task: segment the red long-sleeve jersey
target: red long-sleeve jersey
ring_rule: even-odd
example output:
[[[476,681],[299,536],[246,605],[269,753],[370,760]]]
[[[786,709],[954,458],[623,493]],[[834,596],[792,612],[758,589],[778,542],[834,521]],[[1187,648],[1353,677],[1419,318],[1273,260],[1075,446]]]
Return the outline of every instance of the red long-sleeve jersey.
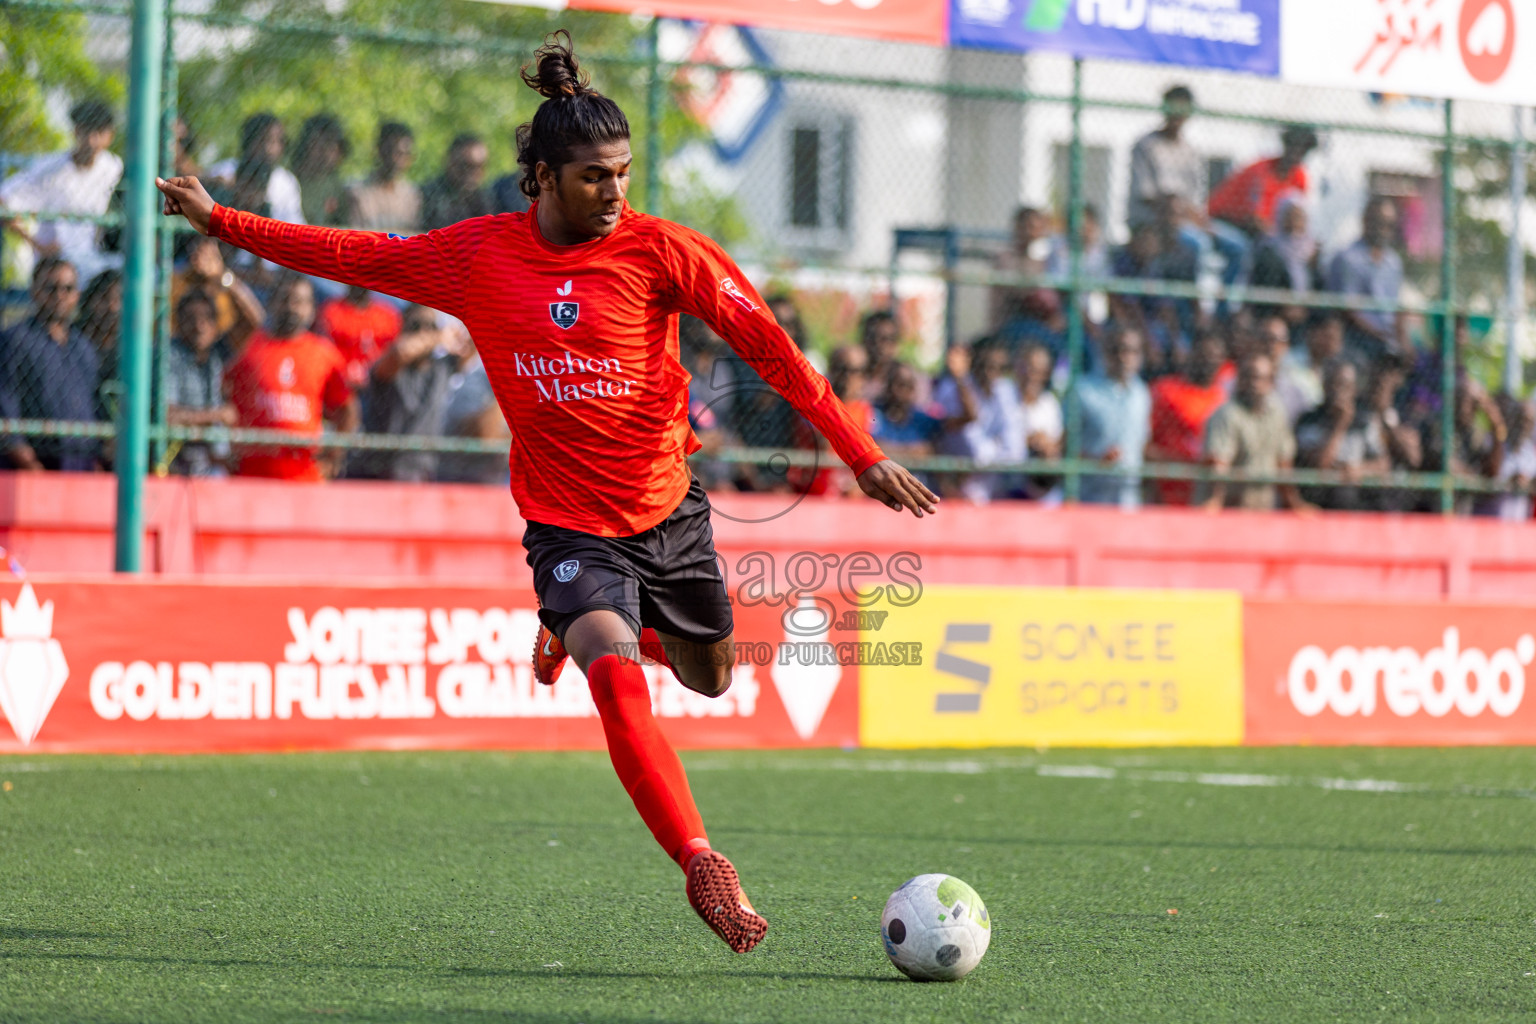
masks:
[[[582,244],[558,247],[540,235],[536,205],[528,212],[481,217],[413,237],[289,224],[217,206],[210,227],[216,237],[294,270],[394,295],[451,314],[465,322],[483,359],[491,385],[512,432],[511,490],[524,518],[602,536],[639,534],[664,520],[684,497],[690,478],[685,458],[701,446],[687,423],[689,375],[679,361],[677,315],[684,312],[705,321],[827,438],[840,458],[858,474],[885,457],[767,311],[761,297],[719,245],[688,228],[625,208],[612,234]]]

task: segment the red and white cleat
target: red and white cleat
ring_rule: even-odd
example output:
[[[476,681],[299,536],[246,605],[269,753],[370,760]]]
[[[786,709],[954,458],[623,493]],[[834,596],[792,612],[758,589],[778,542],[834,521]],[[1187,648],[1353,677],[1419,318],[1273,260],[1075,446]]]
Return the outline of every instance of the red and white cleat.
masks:
[[[535,640],[532,658],[534,675],[537,682],[544,685],[554,685],[561,673],[568,657],[567,652],[559,638],[551,631],[541,624]]]
[[[734,952],[745,953],[751,950],[762,940],[768,929],[768,922],[754,910],[741,889],[736,869],[723,854],[706,849],[694,855],[689,861],[687,869],[687,893],[690,904],[704,921]]]

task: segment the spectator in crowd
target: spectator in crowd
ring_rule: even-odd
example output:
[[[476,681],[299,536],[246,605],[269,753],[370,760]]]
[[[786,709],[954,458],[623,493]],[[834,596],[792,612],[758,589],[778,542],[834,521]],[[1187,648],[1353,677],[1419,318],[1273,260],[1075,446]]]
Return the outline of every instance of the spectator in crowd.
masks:
[[[1399,406],[1406,420],[1422,429],[1439,421],[1446,389],[1444,379],[1443,320],[1437,316],[1429,322],[1425,347],[1418,350],[1410,365],[1400,398]],[[1467,316],[1457,316],[1453,322],[1452,340],[1454,375],[1458,377],[1466,373],[1468,349],[1471,343],[1471,325]]]
[[[279,278],[273,293],[267,330],[254,333],[238,358],[226,369],[223,392],[238,412],[238,425],[321,436],[323,419],[345,434],[356,430],[359,418],[358,407],[344,376],[344,359],[333,344],[309,331],[315,312],[312,284],[304,278],[287,272]],[[333,473],[340,460],[337,456],[317,457],[315,447],[252,446],[239,457],[239,474],[299,481],[318,481]]]
[[[1139,376],[1146,342],[1137,328],[1112,324],[1102,343],[1102,369],[1084,375],[1077,384],[1081,427],[1080,455],[1109,467],[1133,471],[1141,469],[1149,440],[1151,399],[1147,386]],[[1140,506],[1141,481],[1135,476],[1117,477],[1090,475],[1080,478],[1080,497],[1083,502],[1118,505],[1125,510]]]
[[[1536,483],[1536,400],[1516,401],[1510,400],[1507,420],[1509,429],[1507,442],[1497,478],[1510,488],[1510,492],[1498,497],[1496,510],[1497,516],[1507,521],[1529,521],[1532,517],[1532,501],[1533,487]]]
[[[0,182],[0,228],[31,246],[35,259],[58,256],[69,262],[85,281],[120,261],[116,255],[103,252],[99,244],[97,224],[86,221],[42,219],[30,230],[12,218],[17,214],[105,215],[123,173],[122,159],[109,151],[116,130],[112,108],[95,99],[76,103],[70,110],[75,142],[70,150],[37,158],[21,171]]]
[[[1205,452],[1208,464],[1220,474],[1239,469],[1255,474],[1274,475],[1292,468],[1295,457],[1295,440],[1283,407],[1274,395],[1274,368],[1269,356],[1257,352],[1240,363],[1233,398],[1215,411],[1207,425]],[[1253,510],[1274,509],[1277,487],[1270,483],[1236,483],[1215,482],[1209,485],[1209,493],[1203,504],[1211,512],[1229,506]],[[1277,490],[1288,508],[1295,510],[1311,509],[1293,485],[1281,485]]]
[[[401,333],[401,315],[393,305],[383,300],[367,289],[348,285],[344,296],[323,302],[315,322],[315,332],[329,339],[340,353],[344,362],[344,374],[350,387],[360,388],[366,384],[370,367]]]
[[[351,151],[350,143],[339,120],[333,114],[321,113],[307,118],[302,126],[293,161],[293,171],[301,190],[303,216],[309,224],[334,227],[345,226],[346,187],[341,175],[341,168]]]
[[[1492,480],[1500,478],[1509,433],[1502,411],[1480,382],[1464,373],[1455,382],[1452,433],[1448,467],[1442,427],[1438,415],[1420,426],[1424,450],[1424,469],[1431,471],[1446,471],[1466,480]],[[1479,502],[1473,495],[1462,494],[1456,497],[1456,512],[1469,515]],[[1438,499],[1432,495],[1424,496],[1421,507],[1428,511],[1438,510]]]
[[[375,166],[369,177],[348,189],[346,219],[349,226],[357,229],[411,234],[420,231],[422,223],[422,198],[420,189],[405,177],[415,161],[415,136],[408,126],[398,122],[386,122],[379,126],[375,149]]]
[[[833,351],[829,360],[828,380],[833,392],[844,404],[853,420],[867,431],[874,431],[875,413],[871,403],[862,398],[867,389],[868,355],[861,346],[843,346]],[[803,467],[792,467],[789,475],[795,491],[815,495],[832,494],[846,496],[859,492],[856,476],[846,467],[839,463],[819,468],[808,474]],[[806,450],[816,450],[821,444],[820,436],[802,419],[796,419],[796,447]]]
[[[723,363],[729,367],[728,376],[733,391],[728,407],[731,429],[743,446],[786,451],[801,447],[801,419],[792,406],[758,374],[755,369],[733,352],[722,351],[715,365]],[[778,460],[763,464],[742,463],[737,466],[738,485],[746,490],[780,492],[795,490],[803,493],[806,478]]]
[[[460,325],[441,327],[437,311],[413,304],[404,311],[399,335],[371,366],[362,398],[363,428],[366,433],[399,435],[440,436],[444,431],[451,382],[474,353],[467,331]],[[417,482],[432,481],[437,475],[438,453],[418,450],[408,451],[359,450],[352,453],[348,475],[362,478]]]
[[[693,468],[705,489],[715,489],[737,479],[738,471],[732,464],[712,458],[724,445],[734,442],[732,408],[734,397],[734,378],[730,361],[721,357],[726,344],[702,321],[690,316],[680,317],[680,354],[690,374],[689,391],[689,411],[690,425],[703,446],[702,457],[694,462]]]
[[[28,317],[0,335],[0,417],[89,422],[98,417],[99,354],[94,344],[73,326],[80,296],[77,272],[69,262],[58,256],[44,256],[35,263],[31,286],[31,306]],[[20,470],[94,471],[100,468],[101,444],[96,438],[23,437],[14,435],[0,439],[5,467]]]
[[[490,193],[483,187],[489,158],[488,146],[480,137],[472,133],[462,133],[454,138],[448,148],[442,173],[422,188],[422,225],[425,230],[431,230],[464,220],[496,213]]]
[[[1059,297],[1056,290],[1039,286],[1009,283],[993,285],[990,291],[991,325],[994,332],[1007,337],[1031,337],[1060,330],[1064,325]],[[1014,216],[1012,244],[994,261],[994,270],[1001,274],[1036,277],[1045,276],[1051,245],[1051,221],[1044,211],[1030,207],[1021,207]]]
[[[1375,507],[1372,495],[1355,484],[1363,477],[1384,475],[1392,466],[1386,436],[1368,408],[1362,408],[1358,401],[1358,370],[1349,360],[1337,359],[1325,366],[1323,403],[1300,417],[1295,427],[1297,464],[1304,468],[1339,471],[1344,478],[1341,484],[1309,488],[1303,491],[1304,498],[1322,508],[1341,510],[1367,510]]]
[[[943,424],[923,410],[917,403],[919,373],[914,367],[898,363],[890,370],[884,394],[876,406],[872,436],[889,456],[898,460],[925,457],[933,454],[943,431]]]
[[[1304,346],[1299,349],[1292,347],[1279,364],[1275,392],[1286,412],[1289,422],[1294,424],[1302,414],[1318,406],[1323,400],[1322,368],[1340,356],[1344,348],[1343,316],[1335,310],[1315,310],[1309,318],[1303,332]]]
[[[75,323],[77,328],[96,348],[98,359],[97,418],[108,422],[116,420],[119,355],[119,341],[123,303],[122,271],[110,269],[97,274],[82,292]]]
[[[1163,96],[1164,124],[1138,141],[1132,149],[1128,221],[1131,228],[1160,221],[1175,231],[1178,240],[1199,262],[1212,248],[1224,261],[1222,280],[1228,287],[1245,279],[1249,271],[1250,245],[1243,232],[1206,216],[1202,195],[1205,162],[1181,134],[1193,111],[1194,98],[1190,89],[1181,85],[1169,89]]]
[[[1081,231],[1082,258],[1080,266],[1081,272],[1085,277],[1107,279],[1111,274],[1111,252],[1105,240],[1100,212],[1094,204],[1084,204]],[[1071,246],[1067,234],[1064,230],[1051,238],[1045,266],[1046,273],[1051,276],[1064,277],[1069,274],[1071,267]]]
[[[115,370],[123,302],[123,273],[116,269],[110,269],[101,272],[91,279],[82,291],[75,323],[77,329],[95,345],[102,360],[104,370]]]
[[[445,435],[490,442],[506,442],[511,436],[509,427],[496,401],[480,356],[476,353],[467,364],[463,372],[451,382],[445,417]],[[438,477],[439,481],[500,485],[505,486],[509,479],[509,463],[506,453],[443,453],[438,460]]]
[[[1014,367],[1020,399],[1026,460],[1056,460],[1063,454],[1064,422],[1060,401],[1050,388],[1055,359],[1050,347],[1036,342],[1022,349]],[[1056,477],[1025,476],[1021,488],[1023,497],[1038,500],[1054,499],[1058,481]]]
[[[1101,280],[1113,276],[1112,252],[1105,240],[1100,212],[1094,204],[1085,204],[1082,211],[1081,238],[1082,257],[1079,268],[1082,277]],[[1047,275],[1066,278],[1071,273],[1071,244],[1066,232],[1062,232],[1053,237],[1045,268]],[[1092,331],[1106,320],[1108,313],[1107,297],[1101,292],[1090,292],[1079,302],[1084,312],[1086,326]],[[1066,296],[1062,294],[1059,301],[1064,310],[1066,305]]]
[[[170,294],[173,311],[171,326],[173,334],[180,330],[176,317],[182,295],[194,290],[204,293],[215,305],[218,330],[221,335],[231,332],[240,324],[259,325],[265,321],[265,309],[249,286],[226,265],[219,242],[210,236],[195,235],[187,242],[185,267],[171,275]]]
[[[864,315],[860,327],[860,343],[868,355],[868,389],[864,397],[871,402],[880,401],[887,380],[894,367],[900,363],[901,333],[895,314],[887,310],[874,310]],[[931,386],[925,375],[920,375],[917,405],[925,408],[931,402]]]
[[[220,328],[218,308],[213,295],[200,289],[187,290],[176,304],[175,321],[178,326],[168,349],[164,380],[168,424],[175,426],[197,427],[234,426],[239,422],[236,408],[223,394],[222,384],[225,371],[234,358],[235,346]],[[229,449],[227,442],[182,442],[170,467],[173,473],[196,476],[226,475]]]
[[[1253,337],[1253,349],[1268,356],[1277,368],[1289,355],[1291,346],[1291,326],[1285,318],[1277,313],[1271,313],[1255,316],[1251,329]]]
[[[1050,388],[1054,365],[1053,354],[1046,345],[1035,344],[1022,349],[1016,364],[1016,375],[1023,416],[1025,442],[1028,457],[1053,460],[1061,457],[1064,423],[1060,402]]]
[[[1254,287],[1293,291],[1301,295],[1316,291],[1321,281],[1320,260],[1320,245],[1310,230],[1308,210],[1299,196],[1285,196],[1278,201],[1275,217],[1275,228],[1260,240],[1256,251],[1251,283]],[[1293,326],[1304,320],[1307,311],[1301,306],[1282,306],[1277,309]]]
[[[174,121],[172,130],[173,140],[173,171],[178,176],[203,176],[203,170],[198,161],[197,157],[200,141],[191,131],[186,121],[178,116]]]
[[[1185,312],[1178,300],[1150,295],[1145,296],[1112,292],[1109,297],[1109,321],[1131,330],[1153,348],[1153,371],[1162,370],[1177,361],[1176,357],[1183,345]],[[1194,262],[1176,240],[1171,241],[1163,223],[1152,221],[1133,227],[1129,242],[1114,252],[1111,261],[1111,277],[1136,280],[1194,280]]]
[[[306,223],[299,180],[281,164],[287,148],[286,132],[280,120],[271,112],[261,112],[248,117],[242,124],[240,134],[240,156],[215,163],[207,170],[213,185],[214,198],[232,207],[292,223]]]
[[[1149,461],[1197,464],[1203,462],[1206,427],[1213,414],[1228,398],[1228,387],[1218,377],[1227,360],[1227,341],[1219,329],[1208,327],[1197,332],[1182,373],[1163,376],[1151,384],[1151,430],[1147,456]],[[1192,504],[1194,488],[1190,480],[1159,480],[1156,487],[1163,504],[1185,506]]]
[[[776,320],[817,372],[826,375],[828,371],[827,361],[820,352],[811,346],[809,334],[805,327],[797,305],[792,295],[787,292],[778,292],[765,298],[766,305]]]
[[[1260,160],[1229,176],[1212,191],[1208,206],[1209,215],[1244,232],[1253,239],[1272,234],[1276,228],[1278,207],[1283,198],[1297,200],[1304,198],[1308,190],[1308,179],[1304,164],[1305,159],[1318,145],[1317,135],[1311,128],[1301,125],[1289,125],[1281,133],[1282,152],[1279,156]]]
[[[869,356],[863,347],[850,345],[837,348],[832,352],[827,376],[833,392],[843,403],[855,421],[866,430],[872,429],[874,419],[873,405],[863,397],[868,392]]]
[[[1364,403],[1368,420],[1367,429],[1380,436],[1388,461],[1388,469],[1394,471],[1416,471],[1422,467],[1422,437],[1419,429],[1402,418],[1395,402],[1404,380],[1404,372],[1397,362],[1389,360],[1375,366],[1366,388]],[[1408,511],[1414,507],[1413,494],[1398,488],[1378,488],[1369,496],[1373,507],[1380,511]]]
[[[946,354],[947,377],[935,388],[934,402],[944,417],[944,432],[940,441],[940,453],[971,458],[978,466],[1024,462],[1025,454],[1022,411],[1016,386],[1010,377],[1008,352],[996,339],[988,337],[978,341],[969,349],[955,345]],[[986,503],[997,495],[999,480],[993,473],[974,473],[961,478],[958,492],[976,504]]]
[[[514,171],[496,179],[491,186],[493,212],[498,213],[524,212],[531,207],[530,199],[521,189],[522,177],[520,170]]]
[[[1399,215],[1396,203],[1388,197],[1375,196],[1364,209],[1362,237],[1334,257],[1328,268],[1327,282],[1329,290],[1342,295],[1384,303],[1398,303],[1404,276],[1403,262],[1397,247]],[[1349,310],[1345,314],[1345,354],[1367,367],[1388,354],[1406,354],[1406,325],[1402,315],[1394,311]]]

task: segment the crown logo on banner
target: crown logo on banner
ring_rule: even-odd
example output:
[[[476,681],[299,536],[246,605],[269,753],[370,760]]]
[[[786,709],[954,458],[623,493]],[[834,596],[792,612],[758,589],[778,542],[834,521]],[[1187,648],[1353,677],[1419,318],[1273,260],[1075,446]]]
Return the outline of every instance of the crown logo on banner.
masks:
[[[0,709],[23,745],[29,744],[37,735],[68,677],[69,670],[60,643],[51,637],[54,607],[52,600],[40,605],[31,584],[23,584],[15,604],[0,600]]]

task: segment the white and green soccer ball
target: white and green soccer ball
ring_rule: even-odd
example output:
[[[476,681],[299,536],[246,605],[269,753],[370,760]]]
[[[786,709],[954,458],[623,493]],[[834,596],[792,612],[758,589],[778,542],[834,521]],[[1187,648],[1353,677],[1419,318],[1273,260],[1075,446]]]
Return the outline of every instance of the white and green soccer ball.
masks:
[[[985,906],[975,891],[960,879],[944,874],[923,874],[906,881],[887,901],[880,925],[886,953],[896,968],[916,981],[954,981],[966,975],[978,964],[988,947],[991,935],[990,920]]]

